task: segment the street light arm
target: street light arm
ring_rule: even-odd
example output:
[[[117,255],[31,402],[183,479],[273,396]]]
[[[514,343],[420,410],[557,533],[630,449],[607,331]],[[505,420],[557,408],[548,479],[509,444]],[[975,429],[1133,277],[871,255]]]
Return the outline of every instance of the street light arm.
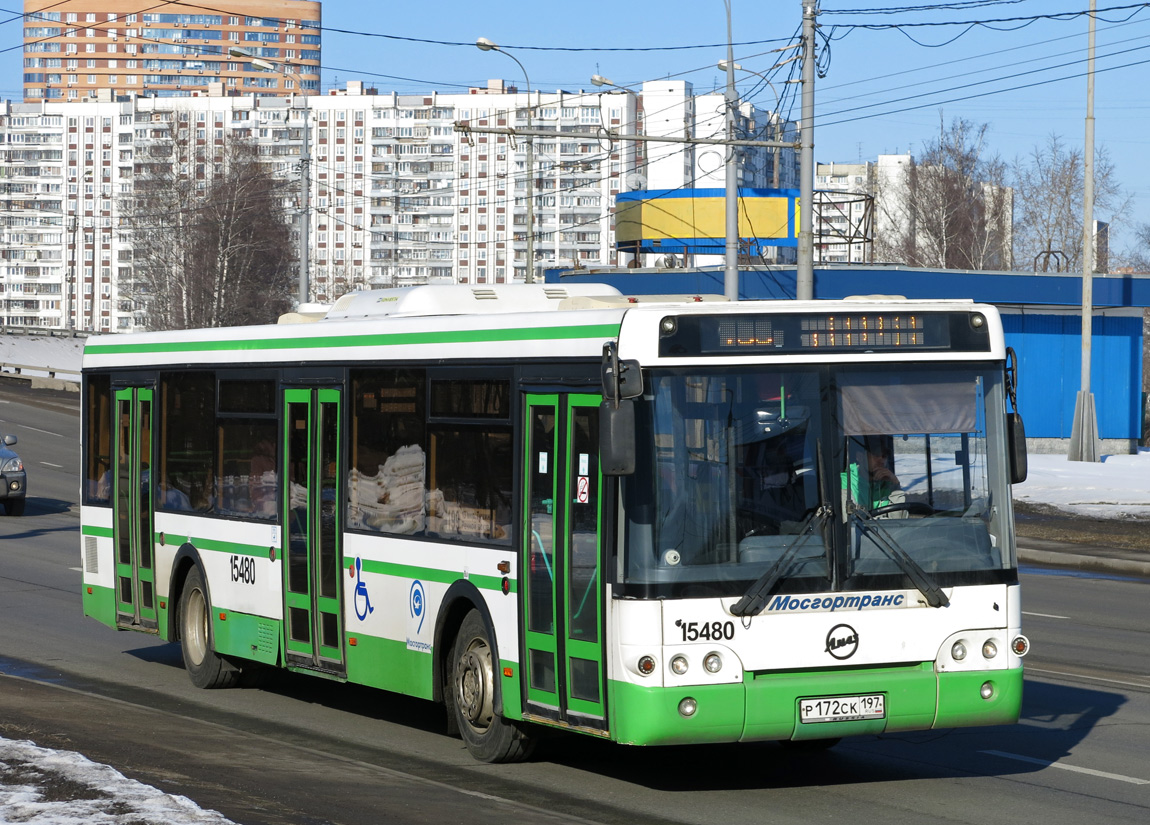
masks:
[[[533,140],[529,137],[526,142],[527,193],[527,228],[526,239],[527,243],[526,256],[525,283],[533,283],[535,263],[534,254],[534,167]],[[526,116],[528,131],[532,125],[532,91],[528,73],[521,61],[512,54],[485,37],[479,37],[475,45],[482,51],[498,51],[513,60],[523,73],[527,90],[527,99]]]

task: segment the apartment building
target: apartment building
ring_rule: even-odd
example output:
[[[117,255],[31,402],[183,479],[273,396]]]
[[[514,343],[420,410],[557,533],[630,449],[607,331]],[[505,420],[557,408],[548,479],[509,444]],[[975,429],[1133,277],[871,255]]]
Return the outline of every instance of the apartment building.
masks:
[[[321,3],[316,0],[231,0],[218,6],[198,6],[179,3],[140,4],[123,0],[24,0],[24,101],[79,101],[101,97],[106,100],[129,95],[160,97],[188,97],[211,92],[236,95],[318,94],[320,81]],[[279,64],[281,71],[270,71],[251,65],[252,57]]]
[[[109,331],[116,329],[116,276],[124,246],[117,236],[114,205],[131,181],[132,116],[111,103],[86,102],[69,105],[9,103],[0,110],[0,324]]]
[[[444,278],[478,284],[524,280],[527,270],[527,170],[525,141],[504,135],[457,131],[457,121],[479,127],[526,126],[527,106],[533,107],[532,126],[555,131],[556,137],[534,139],[535,272],[550,266],[615,265],[613,200],[634,170],[634,147],[599,139],[602,127],[624,131],[636,120],[635,96],[622,92],[522,92],[496,81],[467,93],[409,95],[377,94],[355,81],[332,95],[287,97],[215,94],[193,97],[128,96],[123,100],[50,101],[0,103],[0,324],[129,332],[142,326],[141,295],[133,279],[129,209],[141,162],[155,143],[168,138],[171,122],[186,124],[196,142],[221,146],[230,135],[252,140],[273,174],[298,182],[305,139],[310,147],[308,203],[301,203],[295,186],[285,203],[299,230],[301,217],[308,221],[310,298],[327,302],[355,289],[416,284]]]

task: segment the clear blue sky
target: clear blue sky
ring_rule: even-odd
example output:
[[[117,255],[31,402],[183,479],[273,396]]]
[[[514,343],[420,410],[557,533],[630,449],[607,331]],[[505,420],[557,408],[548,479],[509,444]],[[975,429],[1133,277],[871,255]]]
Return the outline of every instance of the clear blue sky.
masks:
[[[826,76],[816,81],[816,157],[820,162],[870,160],[880,153],[916,150],[938,132],[940,114],[988,124],[990,150],[1011,161],[1054,133],[1080,149],[1084,141],[1086,18],[1006,22],[975,26],[912,25],[1029,17],[1087,10],[1089,0],[821,0],[821,28],[820,51]],[[722,0],[586,0],[574,5],[515,0],[492,4],[447,0],[427,5],[396,0],[326,0],[323,5],[323,81],[325,88],[361,79],[383,91],[461,91],[495,77],[520,81],[520,67],[503,55],[481,52],[471,44],[480,35],[512,49],[529,73],[533,89],[592,89],[588,78],[597,72],[626,87],[669,75],[691,81],[700,92],[725,82],[714,64],[725,56],[725,7]],[[1144,155],[1150,124],[1150,9],[1128,0],[1098,0],[1096,141],[1108,150],[1126,189],[1136,197],[1129,222],[1150,223],[1150,167]],[[782,85],[796,64],[770,68],[795,52],[770,53],[795,41],[801,22],[801,0],[732,0],[736,60],[746,68],[769,75],[791,117],[798,119],[798,84]],[[21,95],[20,21],[0,24],[0,69],[0,93],[12,99]],[[774,106],[775,94],[757,78],[746,74],[739,88],[766,109]],[[19,12],[22,3],[0,0],[0,9]],[[902,29],[858,29],[858,25],[902,25]],[[918,9],[867,14],[845,10]],[[1113,242],[1120,249],[1128,235],[1120,232]],[[446,41],[463,45],[442,45],[419,40]],[[219,7],[203,0],[201,8]]]

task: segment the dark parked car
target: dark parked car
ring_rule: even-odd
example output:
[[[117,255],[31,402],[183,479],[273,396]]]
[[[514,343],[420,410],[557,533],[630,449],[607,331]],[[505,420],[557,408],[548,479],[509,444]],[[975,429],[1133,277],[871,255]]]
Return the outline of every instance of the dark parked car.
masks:
[[[6,514],[17,517],[25,513],[26,475],[20,456],[9,447],[17,443],[17,437],[13,435],[4,435],[0,444],[0,503],[3,503]]]

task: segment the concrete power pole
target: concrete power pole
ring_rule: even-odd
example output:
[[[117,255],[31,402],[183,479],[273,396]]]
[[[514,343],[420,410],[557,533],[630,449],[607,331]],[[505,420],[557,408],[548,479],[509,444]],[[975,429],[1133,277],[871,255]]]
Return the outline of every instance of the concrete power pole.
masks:
[[[726,147],[725,178],[725,242],[724,295],[728,301],[737,301],[739,296],[738,241],[738,190],[737,181],[738,149],[732,144]],[[731,11],[731,0],[725,0],[726,7],[728,36],[726,70],[727,79],[725,96],[727,140],[735,140],[735,117],[738,99],[735,83],[735,66],[733,54]]]
[[[802,0],[803,13],[802,26],[803,57],[802,64],[802,88],[800,164],[800,221],[797,239],[796,295],[797,300],[813,300],[813,227],[814,139],[813,135],[815,60],[814,41],[817,0]]]
[[[1068,454],[1068,460],[1098,462],[1100,449],[1094,400],[1091,388],[1092,326],[1092,278],[1095,262],[1093,220],[1094,192],[1094,102],[1095,14],[1096,0],[1091,0],[1088,31],[1087,105],[1084,152],[1084,209],[1081,331],[1082,339],[1081,388],[1076,397],[1075,414]]]

